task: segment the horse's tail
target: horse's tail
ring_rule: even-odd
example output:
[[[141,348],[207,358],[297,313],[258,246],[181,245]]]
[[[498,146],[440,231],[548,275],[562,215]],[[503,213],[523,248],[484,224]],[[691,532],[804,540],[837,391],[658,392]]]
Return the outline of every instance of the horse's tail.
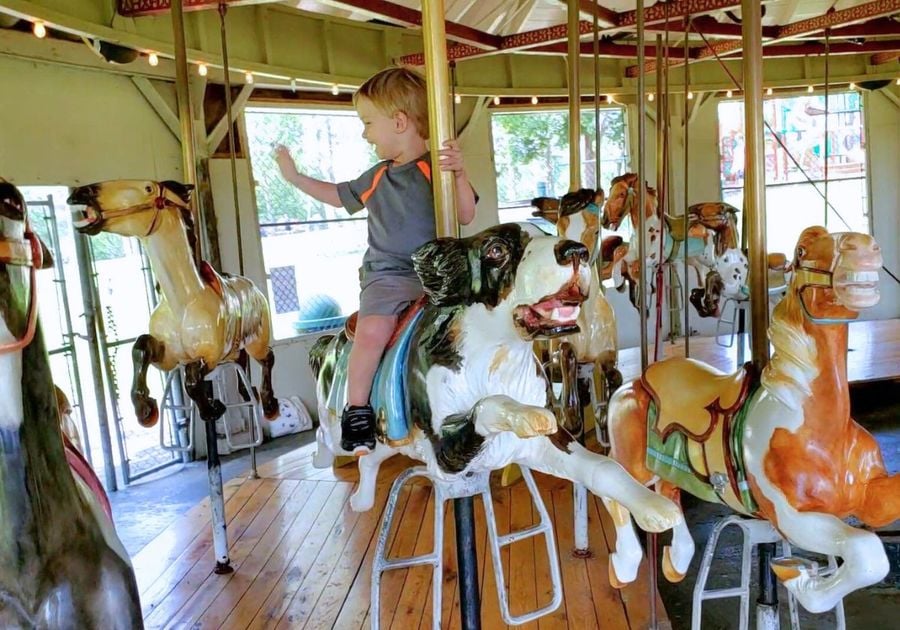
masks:
[[[316,379],[318,379],[322,366],[325,360],[328,347],[335,335],[326,335],[319,338],[312,347],[309,352],[309,364]]]

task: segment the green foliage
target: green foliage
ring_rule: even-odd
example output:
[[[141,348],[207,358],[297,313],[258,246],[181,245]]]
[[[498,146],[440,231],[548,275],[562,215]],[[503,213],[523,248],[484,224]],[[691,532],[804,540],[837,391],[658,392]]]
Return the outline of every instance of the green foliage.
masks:
[[[99,261],[121,258],[125,256],[124,243],[125,239],[120,235],[104,232],[102,232],[90,238],[90,244],[94,260]]]

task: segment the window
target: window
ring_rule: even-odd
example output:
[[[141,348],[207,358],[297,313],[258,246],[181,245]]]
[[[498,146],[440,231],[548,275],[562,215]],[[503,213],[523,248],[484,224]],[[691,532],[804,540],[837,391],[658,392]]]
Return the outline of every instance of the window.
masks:
[[[246,116],[250,154],[255,183],[263,253],[275,338],[281,339],[338,326],[358,307],[359,278],[358,271],[367,242],[366,211],[350,216],[346,211],[316,201],[282,179],[272,156],[273,145],[281,143],[289,148],[301,172],[317,179],[334,182],[347,181],[356,177],[377,161],[371,147],[361,136],[363,128],[355,112],[348,110],[297,110],[247,109]]]
[[[825,225],[831,229],[869,232],[865,142],[862,105],[859,92],[849,91],[829,95],[826,138],[826,111],[824,95],[765,99],[764,117],[772,131],[767,128],[765,134],[766,203],[767,219],[767,250],[791,254],[801,230],[812,225]],[[741,209],[743,198],[744,150],[744,119],[743,102],[723,100],[718,107],[721,187],[723,199]],[[826,172],[828,200],[832,207],[826,211],[825,201],[816,189],[825,194]],[[784,147],[777,142],[771,131],[777,134]]]
[[[537,196],[560,197],[569,189],[568,111],[549,111],[497,113],[492,116],[492,128],[499,203],[500,222],[525,220],[531,215],[530,200]],[[601,185],[607,187],[611,179],[627,170],[629,162],[625,112],[622,107],[601,108],[599,119],[602,154],[600,163]],[[582,182],[585,187],[596,187],[595,160],[595,117],[592,111],[581,113],[582,143]]]

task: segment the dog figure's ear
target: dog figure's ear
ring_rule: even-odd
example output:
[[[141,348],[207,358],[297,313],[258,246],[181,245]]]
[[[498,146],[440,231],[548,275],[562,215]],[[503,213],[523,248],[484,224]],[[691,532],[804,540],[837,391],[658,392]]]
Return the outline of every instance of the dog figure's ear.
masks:
[[[432,304],[438,306],[447,306],[470,303],[472,282],[468,256],[468,249],[463,240],[452,238],[439,238],[422,245],[412,255],[414,267]]]

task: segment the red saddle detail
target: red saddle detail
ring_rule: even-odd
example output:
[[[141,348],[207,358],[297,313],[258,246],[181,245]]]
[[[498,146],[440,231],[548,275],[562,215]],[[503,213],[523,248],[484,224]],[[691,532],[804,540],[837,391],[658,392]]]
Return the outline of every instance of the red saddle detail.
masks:
[[[397,341],[401,333],[413,317],[424,307],[427,302],[427,297],[422,296],[400,313],[397,324],[387,345],[386,350],[391,348]],[[349,341],[354,341],[356,328],[359,315],[357,310],[346,319],[344,331]]]
[[[113,519],[111,507],[108,497],[99,479],[90,465],[81,453],[76,449],[67,436],[63,435],[64,449],[67,461],[72,472],[88,486],[100,503],[104,511],[112,523]]]
[[[199,267],[199,273],[204,283],[212,287],[215,292],[221,296],[223,292],[221,283],[222,279],[220,275],[215,270],[207,261],[201,261]]]

